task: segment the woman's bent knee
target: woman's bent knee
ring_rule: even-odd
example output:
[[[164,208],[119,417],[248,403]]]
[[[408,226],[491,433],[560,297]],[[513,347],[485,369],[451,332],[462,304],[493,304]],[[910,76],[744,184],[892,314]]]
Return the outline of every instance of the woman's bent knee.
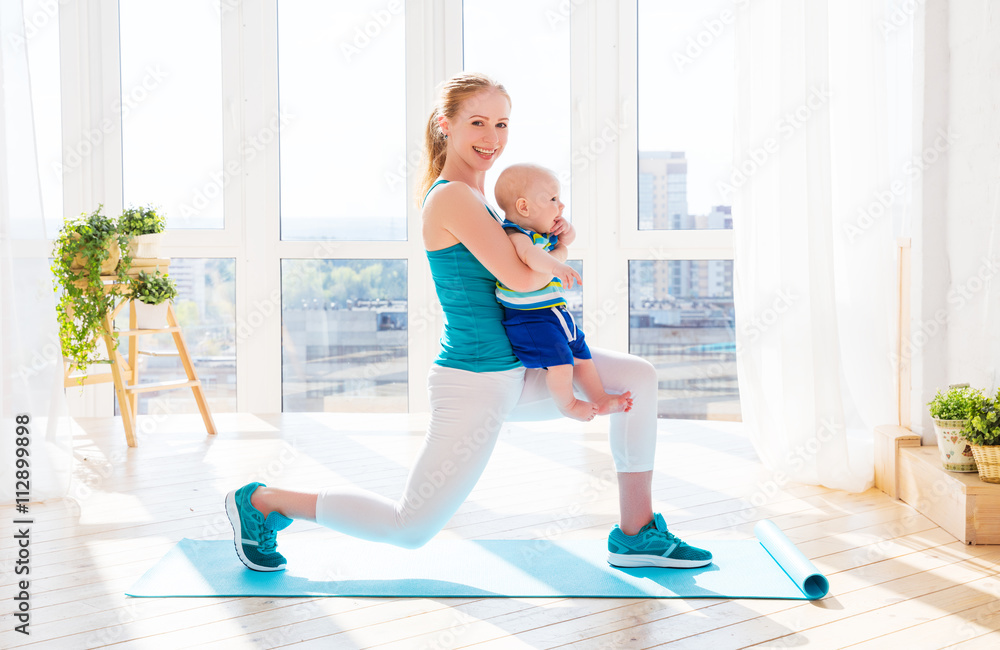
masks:
[[[439,532],[440,528],[436,527],[423,526],[410,524],[399,527],[394,533],[390,539],[386,540],[396,546],[411,550],[420,548],[425,545]]]

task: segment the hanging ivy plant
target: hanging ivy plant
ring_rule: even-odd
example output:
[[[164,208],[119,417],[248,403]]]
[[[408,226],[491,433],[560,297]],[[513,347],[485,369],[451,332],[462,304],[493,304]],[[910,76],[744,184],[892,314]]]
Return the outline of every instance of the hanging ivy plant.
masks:
[[[66,220],[54,243],[54,261],[51,267],[55,280],[54,289],[59,295],[57,318],[63,356],[73,367],[84,375],[91,364],[108,361],[98,352],[105,318],[126,293],[131,258],[128,253],[128,235],[120,232],[115,221],[102,213],[101,205],[94,212]],[[115,276],[116,282],[106,285],[102,279],[102,265],[106,274]],[[112,330],[111,334],[117,347],[118,334]]]

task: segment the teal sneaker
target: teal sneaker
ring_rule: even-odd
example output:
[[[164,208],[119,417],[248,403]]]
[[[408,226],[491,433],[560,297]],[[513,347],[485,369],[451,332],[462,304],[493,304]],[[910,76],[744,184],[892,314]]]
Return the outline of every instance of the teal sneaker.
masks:
[[[690,546],[669,532],[662,514],[656,513],[651,521],[640,529],[636,535],[626,535],[616,524],[610,533],[608,541],[608,561],[612,566],[631,568],[642,567],[689,568],[703,567],[711,563],[713,558],[709,551]]]
[[[251,496],[258,487],[267,487],[260,483],[254,482],[227,494],[225,501],[226,512],[234,531],[234,540],[237,553],[240,559],[248,568],[258,571],[277,571],[285,569],[287,559],[276,551],[276,540],[277,532],[289,526],[293,520],[275,511],[269,514],[266,519],[251,503]]]

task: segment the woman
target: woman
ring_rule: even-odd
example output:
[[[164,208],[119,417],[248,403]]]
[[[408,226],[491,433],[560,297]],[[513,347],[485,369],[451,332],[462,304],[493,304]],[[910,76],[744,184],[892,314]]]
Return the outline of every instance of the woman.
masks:
[[[515,290],[530,290],[545,278],[521,263],[484,194],[484,178],[507,144],[510,100],[504,87],[482,75],[461,74],[443,83],[437,105],[427,124],[425,139],[427,166],[421,187],[423,239],[445,320],[442,349],[428,376],[431,410],[429,428],[400,498],[397,502],[359,488],[330,488],[317,494],[288,491],[252,483],[226,495],[226,510],[234,529],[237,553],[247,567],[264,572],[284,569],[286,560],[276,549],[276,534],[296,519],[307,519],[352,536],[414,549],[428,542],[446,523],[474,488],[488,461],[503,423],[510,416],[545,409],[559,415],[546,389],[544,369],[524,370],[514,355],[502,325],[503,311],[494,296],[496,280]],[[632,391],[633,409],[611,416],[610,443],[618,475],[620,520],[609,535],[609,563],[618,566],[700,567],[711,563],[711,553],[687,545],[668,532],[662,515],[652,513],[651,484],[656,437],[656,375],[652,365],[638,357],[594,349],[592,357],[608,392]],[[567,249],[558,246],[551,252],[564,263]]]

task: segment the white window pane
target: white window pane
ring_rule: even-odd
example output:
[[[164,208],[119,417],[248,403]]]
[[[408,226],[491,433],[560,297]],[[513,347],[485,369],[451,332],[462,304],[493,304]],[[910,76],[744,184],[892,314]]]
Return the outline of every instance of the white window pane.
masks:
[[[279,0],[278,7],[279,110],[287,125],[279,132],[281,233],[284,240],[323,239],[352,240],[405,240],[407,172],[412,168],[406,161],[404,16],[401,2],[387,4],[384,0],[364,0],[347,3],[322,0]]]
[[[464,29],[464,70],[486,74],[505,86],[512,99],[509,140],[506,148],[487,177],[485,190],[487,199],[494,200],[493,186],[500,171],[512,164],[528,162],[542,165],[553,170],[561,183],[561,199],[566,206],[563,214],[572,221],[571,188],[570,32],[568,17],[562,15],[556,7],[549,7],[534,0],[513,0],[499,4],[493,0],[465,0],[463,5]],[[497,47],[500,41],[509,41],[507,46]]]
[[[177,286],[178,295],[173,304],[174,311],[212,413],[236,412],[236,370],[235,259],[172,258],[167,273]],[[139,393],[138,413],[156,416],[178,413],[198,413],[198,408],[190,389]],[[140,384],[187,379],[180,357],[156,354],[138,354],[137,359]],[[174,354],[177,350],[171,333],[138,336],[138,349],[149,352]],[[123,309],[116,320],[116,328],[129,329],[128,309]],[[121,337],[119,348],[122,354],[128,355],[128,337]],[[140,417],[138,424],[144,427],[143,421]]]
[[[727,260],[632,261],[629,265],[629,295],[630,311],[629,352],[647,358],[656,368],[659,378],[658,416],[662,417],[684,419],[742,420],[737,386],[732,283],[733,261]]]
[[[730,181],[732,162],[735,73],[734,49],[735,12],[742,10],[729,0],[708,0],[696,3],[679,0],[638,0],[638,226],[640,230],[723,229],[732,227],[731,212],[732,192],[724,188]]]
[[[589,334],[584,326],[584,310],[582,285],[576,284],[572,289],[564,289],[562,292],[566,300],[567,308],[580,328],[583,329],[585,335]],[[569,259],[566,263],[583,277],[583,265],[582,260]]]
[[[223,166],[222,147],[221,16],[220,3],[201,0],[174,0],[170,2],[150,2],[146,0],[120,0],[121,94],[120,107],[122,126],[124,205],[155,205],[166,218],[168,228],[222,228],[224,224],[222,196],[227,179]]]
[[[407,412],[407,273],[405,260],[282,260],[282,411]]]

